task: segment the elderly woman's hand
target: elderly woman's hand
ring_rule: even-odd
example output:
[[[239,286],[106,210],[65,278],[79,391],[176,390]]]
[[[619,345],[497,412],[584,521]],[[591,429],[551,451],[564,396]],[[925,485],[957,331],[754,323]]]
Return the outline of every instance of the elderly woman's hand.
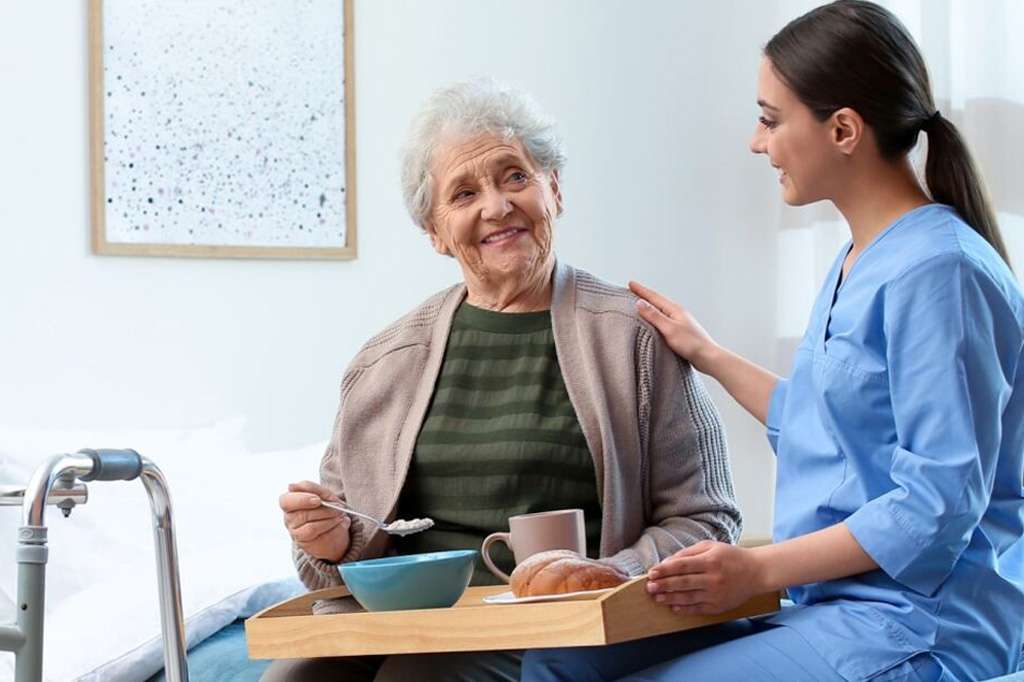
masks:
[[[717,614],[737,607],[755,595],[768,591],[764,585],[764,572],[757,555],[752,550],[720,542],[703,541],[676,553],[649,570],[647,588],[656,601],[672,607],[673,611],[684,614]]]
[[[718,346],[711,337],[687,310],[655,291],[631,280],[628,288],[640,299],[637,303],[638,314],[657,329],[667,344],[676,354],[685,359],[698,371],[709,373],[708,366]]]
[[[350,519],[349,515],[321,506],[320,500],[335,502],[342,501],[328,489],[310,480],[289,484],[287,493],[282,494],[279,499],[280,506],[284,513],[284,523],[295,544],[313,557],[337,563],[344,555],[348,548],[350,540]]]

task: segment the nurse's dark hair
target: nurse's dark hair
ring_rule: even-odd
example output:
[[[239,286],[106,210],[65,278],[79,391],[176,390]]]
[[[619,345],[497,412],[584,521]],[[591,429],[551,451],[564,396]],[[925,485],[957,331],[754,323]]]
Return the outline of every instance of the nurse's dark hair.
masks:
[[[815,9],[790,22],[767,43],[764,52],[777,75],[822,122],[840,108],[849,107],[856,111],[873,130],[881,156],[894,161],[907,154],[915,145],[922,129],[928,135],[928,153],[925,170],[925,182],[933,200],[954,207],[965,222],[982,235],[1009,265],[1007,252],[981,179],[966,144],[953,123],[938,113],[933,100],[927,68],[916,44],[902,23],[886,9],[865,0],[838,0]]]

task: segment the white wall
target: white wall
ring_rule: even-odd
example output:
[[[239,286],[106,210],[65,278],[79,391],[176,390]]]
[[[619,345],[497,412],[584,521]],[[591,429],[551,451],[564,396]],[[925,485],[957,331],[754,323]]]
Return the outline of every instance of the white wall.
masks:
[[[775,347],[775,220],[781,207],[774,175],[764,160],[753,157],[745,148],[756,119],[755,80],[760,46],[786,19],[774,2],[734,2],[527,0],[511,5],[499,2],[362,0],[355,5],[355,44],[359,258],[352,262],[199,260],[93,256],[89,249],[86,3],[17,1],[0,3],[0,376],[0,426],[197,426],[237,413],[249,417],[248,441],[257,449],[303,444],[329,436],[341,371],[363,340],[431,293],[459,278],[454,263],[434,254],[403,212],[397,183],[399,143],[412,113],[433,88],[475,74],[489,74],[527,88],[560,121],[571,156],[563,181],[568,210],[558,226],[556,247],[561,258],[615,282],[639,278],[688,305],[719,340],[756,361],[772,364]],[[714,386],[729,431],[738,493],[750,533],[766,534],[769,530],[773,463],[761,429]]]

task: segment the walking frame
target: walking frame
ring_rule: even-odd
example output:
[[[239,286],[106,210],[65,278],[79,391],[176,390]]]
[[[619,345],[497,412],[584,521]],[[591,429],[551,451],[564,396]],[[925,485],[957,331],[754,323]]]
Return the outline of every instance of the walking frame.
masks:
[[[45,509],[47,504],[57,506],[67,518],[74,507],[88,501],[88,491],[83,482],[141,479],[148,495],[153,516],[166,680],[170,682],[188,682],[188,673],[177,552],[172,519],[172,505],[166,481],[161,471],[154,463],[130,449],[86,449],[74,454],[56,454],[36,468],[27,486],[0,486],[0,505],[22,506],[22,522],[19,528],[16,555],[18,564],[17,619],[15,623],[0,625],[0,651],[15,652],[15,682],[41,682],[42,676],[45,587],[45,572],[48,555]]]

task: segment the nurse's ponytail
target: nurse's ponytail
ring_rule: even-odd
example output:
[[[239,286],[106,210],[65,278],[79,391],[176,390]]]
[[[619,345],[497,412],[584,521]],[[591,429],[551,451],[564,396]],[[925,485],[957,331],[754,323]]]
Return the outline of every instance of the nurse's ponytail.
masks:
[[[1009,265],[1005,246],[981,180],[970,153],[955,126],[936,109],[925,62],[906,28],[887,10],[866,0],[836,0],[793,20],[769,41],[764,51],[777,75],[822,122],[839,109],[847,106],[857,111],[874,133],[882,157],[895,161],[904,156],[916,145],[920,131],[928,136],[925,182],[934,201],[952,206],[966,223],[979,233]]]
[[[927,187],[935,201],[953,206],[964,220],[989,242],[1008,265],[1010,261],[990,203],[985,193],[983,183],[964,141],[954,125],[938,112],[922,126],[928,137],[928,152],[925,169]]]

